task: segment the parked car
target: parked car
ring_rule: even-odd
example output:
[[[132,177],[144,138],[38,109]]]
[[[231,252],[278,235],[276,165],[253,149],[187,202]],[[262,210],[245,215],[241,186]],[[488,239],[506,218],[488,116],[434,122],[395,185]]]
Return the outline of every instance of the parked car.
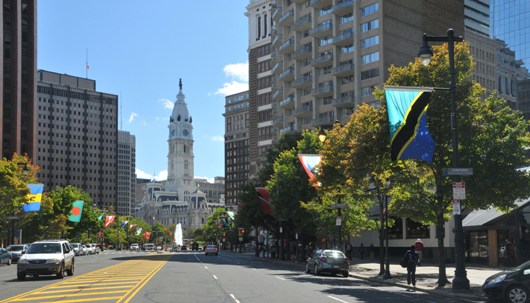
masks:
[[[214,255],[218,255],[218,249],[217,245],[207,245],[205,251],[205,255],[214,254]]]
[[[26,253],[21,256],[17,265],[17,278],[21,281],[26,279],[26,275],[32,275],[36,276],[41,275],[51,275],[55,274],[58,278],[63,279],[65,271],[69,277],[74,274],[75,254],[68,241],[64,240],[43,240],[32,243]]]
[[[98,245],[94,243],[91,243],[87,245],[90,245],[93,251],[93,254],[98,254],[100,253],[100,249]]]
[[[513,268],[507,269],[491,276],[486,279],[482,287],[482,290],[489,299],[509,302],[512,303],[525,303],[530,302],[530,261],[526,262]]]
[[[87,251],[87,255],[90,255],[95,254],[95,247],[91,244],[85,244]]]
[[[26,252],[29,247],[29,244],[11,244],[13,245],[9,245],[6,249],[9,253],[11,256],[11,262],[13,263],[17,263],[22,254]]]
[[[135,251],[139,251],[139,244],[137,243],[132,243],[130,246],[130,250]]]
[[[12,264],[11,257],[10,253],[4,248],[0,248],[0,264],[5,264],[10,265]]]
[[[310,273],[312,270],[315,275],[325,272],[335,274],[341,274],[345,277],[349,277],[349,261],[345,255],[341,251],[337,250],[332,250],[326,249],[324,250],[316,250],[311,256],[307,258],[306,263],[306,273]]]
[[[79,256],[87,254],[86,253],[86,247],[80,243],[71,243],[71,245],[73,249],[75,256]]]

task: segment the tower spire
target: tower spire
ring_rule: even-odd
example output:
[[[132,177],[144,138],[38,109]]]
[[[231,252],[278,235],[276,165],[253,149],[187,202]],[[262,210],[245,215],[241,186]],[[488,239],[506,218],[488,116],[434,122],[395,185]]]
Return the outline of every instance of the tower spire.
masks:
[[[182,89],[182,80],[183,79],[179,78],[179,87],[181,91]]]

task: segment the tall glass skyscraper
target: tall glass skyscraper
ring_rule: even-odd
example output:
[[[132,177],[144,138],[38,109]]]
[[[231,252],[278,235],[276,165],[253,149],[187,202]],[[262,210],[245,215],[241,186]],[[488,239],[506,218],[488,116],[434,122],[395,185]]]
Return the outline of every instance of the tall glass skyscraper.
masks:
[[[492,37],[505,41],[508,47],[515,52],[515,58],[523,61],[526,68],[530,68],[530,1],[526,0],[490,0],[490,7],[491,21],[490,28]]]

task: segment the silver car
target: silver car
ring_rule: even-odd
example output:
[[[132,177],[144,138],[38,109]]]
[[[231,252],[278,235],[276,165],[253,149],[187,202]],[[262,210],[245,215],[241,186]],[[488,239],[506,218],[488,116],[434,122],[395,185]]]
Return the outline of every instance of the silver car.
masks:
[[[349,277],[349,266],[350,264],[348,259],[341,251],[337,250],[332,250],[327,249],[323,250],[316,250],[306,261],[306,273],[310,273],[311,271],[316,275],[325,272],[335,274],[340,274],[345,277]]]
[[[51,275],[55,274],[58,278],[63,279],[65,271],[69,277],[74,274],[75,254],[69,242],[65,240],[44,240],[32,243],[26,253],[21,256],[17,264],[17,276],[18,280],[25,280],[27,275],[32,275],[36,277],[40,275]]]

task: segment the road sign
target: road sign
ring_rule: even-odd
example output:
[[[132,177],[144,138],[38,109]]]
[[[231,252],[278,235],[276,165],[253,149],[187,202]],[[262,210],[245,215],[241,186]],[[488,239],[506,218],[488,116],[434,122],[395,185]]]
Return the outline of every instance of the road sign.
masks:
[[[347,208],[347,204],[331,204],[331,208],[334,209],[343,208]]]
[[[460,200],[453,200],[453,215],[460,215],[461,213],[461,207]]]
[[[443,175],[446,176],[469,176],[473,175],[473,168],[446,168],[444,169],[443,170]]]
[[[453,199],[458,200],[462,200],[466,199],[465,187],[465,183],[463,182],[453,182]]]

